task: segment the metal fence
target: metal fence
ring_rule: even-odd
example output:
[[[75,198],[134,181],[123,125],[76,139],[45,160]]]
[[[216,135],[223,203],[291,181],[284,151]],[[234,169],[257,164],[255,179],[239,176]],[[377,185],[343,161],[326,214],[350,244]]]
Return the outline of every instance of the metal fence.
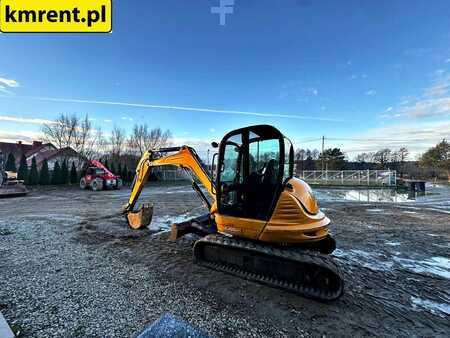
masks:
[[[396,186],[396,171],[386,170],[346,170],[338,171],[326,170],[324,171],[318,170],[312,171],[302,171],[298,173],[298,177],[312,184],[335,185],[373,186]]]
[[[189,177],[184,170],[180,169],[170,169],[168,170],[157,170],[153,171],[154,173],[160,181],[172,181],[187,180],[190,178]]]

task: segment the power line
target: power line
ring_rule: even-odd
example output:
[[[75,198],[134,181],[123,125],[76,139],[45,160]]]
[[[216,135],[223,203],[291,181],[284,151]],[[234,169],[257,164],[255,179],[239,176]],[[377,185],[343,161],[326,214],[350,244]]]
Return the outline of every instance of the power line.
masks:
[[[379,141],[384,142],[388,141],[391,142],[404,142],[423,141],[427,141],[429,140],[419,139],[403,139],[383,138],[327,138],[329,137],[325,138],[328,140],[339,141],[358,141],[377,142]]]

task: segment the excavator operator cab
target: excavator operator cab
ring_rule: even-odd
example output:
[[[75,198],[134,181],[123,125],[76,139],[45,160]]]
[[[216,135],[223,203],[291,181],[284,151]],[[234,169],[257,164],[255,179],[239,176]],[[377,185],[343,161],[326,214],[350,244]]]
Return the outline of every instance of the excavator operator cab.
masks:
[[[216,181],[218,210],[220,214],[232,216],[264,220],[268,220],[272,214],[273,210],[285,183],[293,176],[293,148],[291,142],[275,128],[269,125],[257,125],[232,131],[223,138],[219,148],[218,169]]]

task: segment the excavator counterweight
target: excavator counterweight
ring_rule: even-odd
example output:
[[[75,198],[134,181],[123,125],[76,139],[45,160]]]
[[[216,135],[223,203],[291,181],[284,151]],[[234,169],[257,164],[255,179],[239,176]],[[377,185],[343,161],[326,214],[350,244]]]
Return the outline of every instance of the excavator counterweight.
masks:
[[[274,127],[267,125],[258,125],[235,130],[225,135],[219,146],[215,179],[202,163],[195,150],[187,146],[166,148],[145,152],[138,164],[128,203],[123,206],[122,211],[126,216],[128,224],[134,229],[142,229],[150,224],[153,212],[153,204],[144,204],[135,211],[135,204],[148,178],[152,167],[168,165],[174,165],[186,170],[200,182],[204,190],[193,180],[193,189],[198,193],[208,210],[208,214],[172,226],[171,239],[175,240],[189,233],[193,233],[201,237],[193,247],[195,262],[207,267],[301,294],[307,297],[325,301],[337,299],[342,295],[344,286],[342,274],[330,256],[336,245],[328,230],[330,220],[321,212],[311,189],[307,183],[293,176],[294,151],[291,142]],[[204,189],[210,197],[205,196]]]

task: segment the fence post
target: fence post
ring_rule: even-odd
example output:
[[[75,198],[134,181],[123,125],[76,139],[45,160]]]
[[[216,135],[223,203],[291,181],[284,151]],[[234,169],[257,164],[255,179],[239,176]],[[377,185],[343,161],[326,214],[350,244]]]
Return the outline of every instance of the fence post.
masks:
[[[370,171],[371,170],[367,169],[367,186],[370,186]]]
[[[344,173],[345,172],[341,171],[341,184],[344,184]]]

